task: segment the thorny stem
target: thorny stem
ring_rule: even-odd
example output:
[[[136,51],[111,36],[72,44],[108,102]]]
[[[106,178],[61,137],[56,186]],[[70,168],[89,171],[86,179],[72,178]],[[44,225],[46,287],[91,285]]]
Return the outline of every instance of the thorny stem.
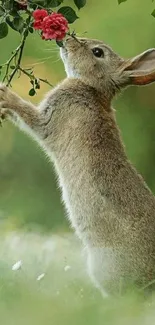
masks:
[[[11,57],[9,59],[5,64],[2,65],[7,67],[6,68],[5,74],[3,78],[3,82],[6,82],[4,81],[8,78],[8,74],[10,66],[10,65],[12,61],[17,55],[20,48],[21,44],[15,49],[17,50],[13,51],[13,53]]]
[[[19,45],[13,52],[11,56],[7,62],[2,65],[7,67],[3,78],[3,82],[5,82],[7,79],[7,84],[5,85],[10,86],[11,84],[11,82],[16,73],[19,71],[23,73],[28,76],[31,80],[35,80],[34,81],[38,79],[38,80],[43,82],[47,84],[52,87],[54,86],[46,79],[38,78],[35,77],[33,73],[28,73],[25,69],[21,68],[21,61],[26,40],[29,33],[29,29],[31,21],[31,17],[29,15],[29,19],[28,24],[23,33],[23,35],[21,41]],[[8,75],[9,73],[10,66],[13,60],[15,60],[16,63],[14,68],[10,75]],[[17,63],[16,61],[17,59]]]
[[[19,69],[22,73],[26,75],[32,80],[40,79],[38,80],[41,81],[47,84],[52,87],[54,86],[46,79],[38,78],[37,79],[34,75],[34,74],[27,72],[28,71],[22,68],[20,66]]]
[[[18,51],[16,53],[17,56],[19,52],[19,55],[16,66],[15,67],[10,75],[8,80],[7,85],[8,86],[10,85],[13,78],[16,73],[20,68],[20,65],[21,61],[24,48],[27,35],[26,34],[25,32],[24,35],[21,41],[21,43],[19,47],[18,46]]]
[[[23,35],[21,41],[19,45],[13,53],[9,60],[3,65],[6,66],[6,71],[3,80],[4,83],[7,78],[7,86],[9,86],[10,85],[13,78],[18,70],[19,70],[21,62],[23,52],[25,44],[26,39],[28,35],[28,30],[30,26],[31,18],[29,15],[28,24],[23,33]],[[14,58],[15,60],[18,56],[17,65],[16,63],[15,67],[9,77],[8,78],[8,74],[11,62],[12,62]]]

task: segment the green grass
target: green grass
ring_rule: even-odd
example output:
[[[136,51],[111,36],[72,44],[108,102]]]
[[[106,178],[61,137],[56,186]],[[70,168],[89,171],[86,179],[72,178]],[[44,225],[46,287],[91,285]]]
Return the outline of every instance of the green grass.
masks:
[[[155,322],[155,298],[150,298],[148,302],[140,295],[133,293],[127,295],[119,298],[113,298],[103,299],[98,291],[92,285],[87,275],[85,265],[85,260],[79,243],[74,236],[67,234],[59,236],[57,235],[49,237],[36,234],[10,233],[1,238],[0,248],[0,322],[4,325],[25,325],[30,324],[45,325],[66,325],[70,324],[79,325],[94,324],[117,325],[153,325]],[[19,260],[22,260],[22,268],[16,271],[12,271],[12,265]],[[45,272],[45,276],[41,281],[37,281],[37,276]],[[69,270],[65,271],[66,264],[70,266]]]

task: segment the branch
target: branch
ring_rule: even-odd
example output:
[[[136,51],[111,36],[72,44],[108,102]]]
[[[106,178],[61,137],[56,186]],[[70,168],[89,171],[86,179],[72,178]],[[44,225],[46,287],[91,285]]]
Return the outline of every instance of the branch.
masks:
[[[8,78],[8,74],[10,66],[10,65],[12,61],[17,55],[21,45],[19,45],[15,51],[14,50],[12,55],[7,62],[2,65],[5,66],[6,66],[6,70],[5,74],[3,78],[3,82],[6,82],[4,81]]]
[[[7,86],[9,86],[10,85],[13,78],[18,71],[20,67],[22,56],[26,40],[27,37],[29,33],[29,29],[31,20],[31,16],[29,16],[28,21],[28,23],[23,33],[21,41],[19,45],[15,50],[12,55],[9,59],[3,66],[6,66],[6,69],[5,74],[3,78],[3,81],[4,83],[7,78]],[[17,59],[17,63],[16,63],[15,67],[9,77],[8,78],[8,74],[11,62],[15,59]],[[18,60],[17,58],[18,56]]]
[[[36,81],[39,79],[39,81],[41,81],[47,84],[52,87],[54,86],[46,79],[38,78],[37,79],[33,73],[29,73],[28,71],[24,69],[19,66],[19,70],[24,74],[28,76],[31,80]]]
[[[6,69],[5,74],[3,78],[3,82],[5,82],[5,80],[7,80],[7,84],[5,85],[10,86],[11,84],[11,82],[17,72],[19,71],[28,76],[32,82],[33,86],[34,89],[38,89],[40,88],[39,81],[41,81],[47,84],[51,87],[53,87],[53,86],[47,79],[37,78],[35,76],[32,72],[30,73],[25,69],[21,68],[21,63],[23,52],[25,45],[26,39],[29,33],[29,30],[31,19],[30,15],[29,18],[28,24],[23,33],[21,41],[19,45],[15,50],[12,55],[9,59],[3,66],[6,66]],[[8,77],[10,66],[13,60],[17,61],[14,66],[14,68],[10,75]]]
[[[21,44],[20,44],[16,53],[16,54],[15,58],[19,53],[18,61],[17,59],[17,64],[11,74],[8,80],[7,85],[8,86],[10,85],[13,78],[17,71],[19,70],[21,61],[24,48],[26,39],[27,37],[27,33],[24,33],[23,38],[22,36]]]

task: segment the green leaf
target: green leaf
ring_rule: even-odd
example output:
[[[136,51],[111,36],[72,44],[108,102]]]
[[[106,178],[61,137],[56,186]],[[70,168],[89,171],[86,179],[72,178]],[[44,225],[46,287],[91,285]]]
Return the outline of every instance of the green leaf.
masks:
[[[0,23],[0,39],[5,38],[7,36],[8,32],[8,26],[6,22],[2,22],[4,23]]]
[[[63,6],[65,7],[61,7],[58,11],[58,13],[61,13],[67,20],[70,24],[74,22],[75,20],[79,18],[76,14],[76,13],[72,8],[68,6]]]
[[[36,93],[34,88],[32,88],[31,90],[30,88],[29,94],[30,96],[34,96]]]
[[[79,10],[85,6],[86,4],[86,0],[74,0],[75,5],[76,5]]]
[[[61,0],[46,0],[46,7],[49,8],[54,8],[59,6],[63,1]]]
[[[155,8],[151,14],[155,19]]]
[[[128,0],[118,0],[118,4],[122,4],[120,3],[125,2]]]
[[[10,11],[13,10],[14,5],[14,1],[10,0],[11,1],[8,0],[6,0],[4,1],[5,5],[5,9]]]
[[[30,82],[34,87],[34,80],[31,79]]]
[[[31,3],[35,5],[36,4],[39,6],[41,6],[45,8],[52,8],[57,7],[64,1],[62,0],[31,0]]]
[[[13,9],[9,11],[9,15],[15,17],[19,16],[19,15],[16,9],[14,7]]]
[[[29,32],[31,33],[35,32],[34,31],[32,27],[29,27]]]
[[[5,12],[5,11],[1,5],[0,7],[0,16],[3,16]]]
[[[10,17],[6,17],[6,21],[9,26],[14,30],[17,30],[14,28],[13,21],[11,19],[10,21]]]
[[[36,78],[35,81],[35,89],[40,89],[40,80]]]
[[[29,32],[27,29],[24,31],[24,37],[26,38],[28,36]]]
[[[38,9],[42,9],[43,6],[45,8],[46,7],[45,4],[45,0],[31,0],[31,2],[29,1],[28,3],[28,7],[31,11],[32,8],[33,10]]]
[[[26,22],[27,25],[29,25],[30,21],[30,17],[26,18],[25,22]]]
[[[45,4],[45,0],[31,0],[32,3],[37,4]]]
[[[19,17],[15,17],[13,20],[13,23],[14,29],[20,32],[23,30],[24,25],[24,21],[22,17],[20,16]]]
[[[7,24],[14,30],[20,32],[22,32],[24,27],[24,21],[22,17],[18,16],[16,16],[12,21],[9,16],[8,18],[7,16],[6,20]]]

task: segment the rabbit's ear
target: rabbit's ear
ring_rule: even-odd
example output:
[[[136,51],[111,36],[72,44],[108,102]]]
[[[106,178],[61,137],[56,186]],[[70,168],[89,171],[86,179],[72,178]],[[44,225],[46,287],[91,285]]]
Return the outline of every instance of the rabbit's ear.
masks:
[[[124,62],[121,66],[119,70],[120,73],[121,71],[121,78],[120,82],[125,85],[145,85],[151,83],[155,81],[155,49],[150,49],[146,51],[135,57]]]

